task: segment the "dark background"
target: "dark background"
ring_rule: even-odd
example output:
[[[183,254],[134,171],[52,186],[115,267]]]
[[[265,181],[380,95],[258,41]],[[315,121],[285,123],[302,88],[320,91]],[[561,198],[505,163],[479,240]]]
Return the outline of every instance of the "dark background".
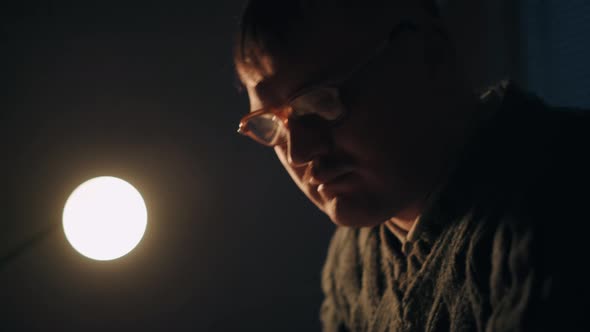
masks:
[[[321,300],[320,272],[333,226],[297,189],[270,150],[256,145],[235,133],[238,121],[247,109],[247,97],[238,91],[231,61],[232,42],[243,0],[220,0],[212,1],[117,3],[95,2],[30,2],[18,6],[1,4],[0,75],[0,148],[2,153],[0,203],[0,331],[319,331],[318,311]],[[481,87],[508,76],[555,104],[590,106],[587,36],[589,5],[579,0],[560,6],[558,1],[488,1],[450,1],[447,13],[474,85]],[[71,191],[86,179],[103,175],[118,176],[130,182],[144,195],[150,216],[144,240],[130,254],[112,262],[91,261],[72,250],[60,227],[62,207]]]
[[[238,120],[247,110],[247,97],[237,91],[231,59],[232,40],[243,1],[196,1],[180,3],[148,2],[121,5],[101,2],[40,2],[2,9],[2,121],[0,129],[2,153],[2,226],[0,234],[1,253],[12,257],[0,267],[0,331],[122,331],[139,330],[262,331],[299,331],[319,328],[317,316],[320,298],[319,275],[332,226],[292,183],[270,150],[256,145],[236,133]],[[144,195],[150,216],[145,237],[137,248],[124,258],[109,262],[92,261],[76,253],[66,240],[60,225],[63,205],[71,191],[86,179],[103,175],[118,176],[130,182]],[[17,250],[33,236],[48,229],[53,229],[25,250]]]

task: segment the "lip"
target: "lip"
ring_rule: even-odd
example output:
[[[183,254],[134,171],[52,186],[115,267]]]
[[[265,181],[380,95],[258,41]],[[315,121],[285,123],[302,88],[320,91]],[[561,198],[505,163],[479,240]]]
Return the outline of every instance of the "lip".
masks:
[[[310,189],[317,192],[326,198],[334,197],[343,192],[350,191],[352,182],[350,181],[354,178],[353,173],[357,173],[357,168],[355,164],[351,162],[342,160],[338,161],[333,160],[327,159],[315,161],[309,164],[304,174],[304,178],[311,188]]]
[[[344,177],[352,172],[352,169],[348,167],[341,167],[336,169],[326,170],[316,170],[312,169],[309,178],[309,184],[316,186],[332,184],[341,181],[343,177]]]
[[[351,173],[345,173],[329,181],[320,184],[316,187],[316,191],[320,194],[326,198],[332,198],[337,196],[343,193],[349,192],[353,190],[354,184],[353,177]]]

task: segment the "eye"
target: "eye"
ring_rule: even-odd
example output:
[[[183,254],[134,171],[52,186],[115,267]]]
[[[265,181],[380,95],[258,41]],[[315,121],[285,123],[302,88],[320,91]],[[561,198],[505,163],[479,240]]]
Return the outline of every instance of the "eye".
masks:
[[[249,131],[261,140],[269,144],[277,140],[281,133],[281,128],[278,120],[275,115],[271,114],[262,114],[251,119],[248,123],[248,127]]]
[[[343,107],[338,95],[337,90],[332,88],[319,88],[310,91],[299,96],[291,102],[291,106],[293,109],[293,115],[296,117],[300,117],[310,115],[314,115],[329,121],[337,119],[343,113]]]

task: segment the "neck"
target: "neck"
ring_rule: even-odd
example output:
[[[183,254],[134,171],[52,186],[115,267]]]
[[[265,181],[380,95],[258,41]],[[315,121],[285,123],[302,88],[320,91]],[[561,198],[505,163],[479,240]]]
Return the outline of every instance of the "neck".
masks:
[[[462,101],[455,104],[448,113],[447,121],[448,125],[443,128],[440,134],[446,133],[448,141],[446,145],[449,149],[445,152],[444,160],[439,160],[439,167],[433,172],[438,174],[420,199],[410,205],[385,222],[386,226],[391,230],[391,223],[406,232],[410,231],[422,213],[428,203],[428,197],[440,186],[444,184],[452,171],[459,155],[473,135],[486,121],[491,114],[486,110],[482,108],[477,96],[470,94],[466,94],[456,100]]]
[[[420,215],[422,211],[422,204],[413,204],[413,205],[405,209],[385,222],[388,223],[394,224],[398,227],[407,232],[410,230]]]

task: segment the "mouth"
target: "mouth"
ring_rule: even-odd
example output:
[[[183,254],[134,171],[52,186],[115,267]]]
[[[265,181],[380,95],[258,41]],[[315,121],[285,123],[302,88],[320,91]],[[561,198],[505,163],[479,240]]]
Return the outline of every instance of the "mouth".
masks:
[[[347,172],[333,177],[327,180],[319,182],[315,182],[315,185],[311,180],[312,187],[322,196],[327,199],[333,198],[343,193],[350,192],[353,188],[353,176],[352,172]],[[316,178],[315,181],[319,181]]]
[[[352,172],[352,169],[348,167],[339,167],[332,169],[328,170],[324,169],[316,170],[318,169],[311,169],[308,174],[308,181],[311,185],[316,186],[325,185],[337,182],[341,180],[341,178]]]
[[[351,190],[351,180],[354,174],[357,170],[354,163],[350,162],[335,162],[334,160],[326,159],[315,161],[308,166],[305,172],[304,178],[313,191],[317,191],[322,196],[329,198],[343,192]]]

